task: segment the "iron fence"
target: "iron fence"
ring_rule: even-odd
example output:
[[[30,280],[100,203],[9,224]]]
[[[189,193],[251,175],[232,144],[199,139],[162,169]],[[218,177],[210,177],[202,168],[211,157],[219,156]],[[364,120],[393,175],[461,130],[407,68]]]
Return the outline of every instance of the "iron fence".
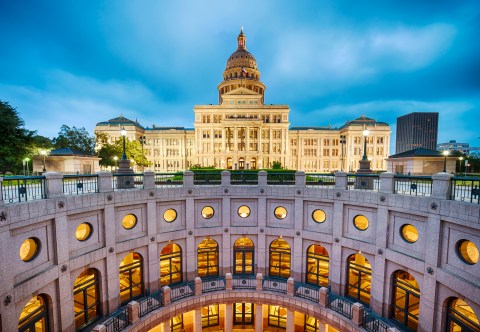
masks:
[[[368,310],[364,310],[363,314],[363,318],[361,326],[366,330],[372,332],[387,332],[388,330],[391,326],[384,321],[383,319],[372,312]]]
[[[350,319],[352,318],[352,306],[353,302],[344,298],[329,292],[328,297],[328,303],[327,307],[333,310]]]
[[[232,171],[230,177],[230,181],[231,185],[257,185],[258,183],[258,172],[248,172],[236,171]]]
[[[206,278],[202,278],[202,293],[206,293],[208,292],[224,290],[226,289],[225,282],[225,277],[210,277]]]
[[[287,281],[288,280],[284,279],[269,277],[264,277],[262,285],[264,290],[282,293],[286,294],[287,292]]]
[[[219,172],[194,172],[194,185],[220,185],[221,183],[221,173]]]
[[[335,175],[333,174],[306,173],[306,185],[316,186],[327,187],[335,187]]]
[[[232,288],[235,289],[256,289],[257,281],[256,282],[256,277],[253,275],[234,275],[232,278]]]
[[[319,297],[319,292],[320,286],[313,285],[311,284],[304,284],[299,282],[295,282],[294,285],[294,295],[314,302],[318,303]]]
[[[432,192],[432,178],[429,176],[410,176],[394,175],[394,193],[407,195],[422,196],[430,196]]]
[[[89,175],[63,175],[63,190],[64,194],[69,195],[79,195],[87,193],[98,193],[98,174],[91,174]]]
[[[347,174],[347,190],[363,190],[378,191],[380,187],[380,180],[378,174]]]
[[[3,180],[0,184],[2,187],[2,196],[4,203],[23,202],[40,199],[46,199],[46,180],[45,176],[9,176],[3,178]]]
[[[295,185],[295,173],[293,172],[268,172],[267,175],[267,184],[270,185]]]
[[[158,187],[165,187],[182,186],[183,184],[183,174],[182,172],[178,172],[176,173],[155,173],[155,186]]]
[[[143,189],[143,181],[144,177],[143,174],[136,174],[133,173],[129,174],[113,174],[113,180],[112,182],[113,190],[120,190],[139,189]]]
[[[188,282],[170,286],[171,290],[171,302],[177,301],[184,298],[192,296],[194,296],[194,282],[192,281]]]
[[[461,201],[480,204],[480,178],[476,177],[453,177],[451,180],[451,200]]]
[[[106,332],[115,332],[120,331],[125,328],[129,325],[128,318],[128,312],[126,307],[119,309],[118,311],[111,315],[109,319],[102,324],[106,327]]]
[[[161,307],[162,306],[162,302],[163,290],[160,289],[160,290],[156,292],[136,301],[139,303],[139,318],[144,316],[153,311]]]

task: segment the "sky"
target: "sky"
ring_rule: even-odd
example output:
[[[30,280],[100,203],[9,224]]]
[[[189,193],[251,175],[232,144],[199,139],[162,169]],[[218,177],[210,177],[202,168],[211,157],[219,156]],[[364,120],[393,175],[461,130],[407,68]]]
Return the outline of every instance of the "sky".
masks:
[[[17,109],[27,128],[47,137],[55,137],[62,125],[84,127],[92,134],[96,123],[113,118],[121,114],[146,126],[182,126],[193,129],[193,106],[218,103],[218,87],[228,58],[236,49],[236,38],[242,25],[247,39],[247,48],[256,58],[262,81],[266,86],[265,103],[290,105],[291,126],[339,126],[362,115],[388,123],[392,130],[391,147],[395,145],[396,117],[413,112],[440,112],[438,143],[453,140],[480,147],[480,1],[476,0],[398,0],[365,1],[319,0],[292,1],[272,0],[253,1],[119,0],[12,1],[2,0],[0,4],[0,98]]]

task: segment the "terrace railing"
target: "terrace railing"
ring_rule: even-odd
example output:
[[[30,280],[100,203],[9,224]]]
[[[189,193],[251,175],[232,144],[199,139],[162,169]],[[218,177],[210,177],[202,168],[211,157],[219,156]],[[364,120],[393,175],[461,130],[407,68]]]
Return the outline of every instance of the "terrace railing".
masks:
[[[306,284],[298,282],[294,282],[294,295],[314,302],[318,304],[319,296],[319,291],[320,287],[310,284]]]
[[[363,318],[361,326],[368,331],[373,332],[387,332],[388,330],[391,326],[381,317],[369,310],[365,309],[364,308],[363,317]]]
[[[142,174],[133,174],[135,173],[129,174],[125,174],[115,173],[117,174],[113,174],[113,178],[112,185],[113,190],[122,190],[139,189],[143,189],[143,185],[144,175]]]
[[[139,318],[144,316],[149,313],[161,307],[162,305],[162,301],[163,291],[161,288],[160,290],[150,295],[145,296],[145,297],[138,300],[137,301],[139,304]]]
[[[335,175],[333,174],[308,173],[307,173],[306,176],[306,185],[309,186],[329,187],[334,188],[335,186]]]
[[[225,277],[211,277],[207,278],[203,278],[202,281],[202,293],[205,293],[215,291],[225,290],[226,287],[225,282]]]
[[[378,191],[380,187],[380,179],[378,174],[362,174],[359,173],[355,174],[347,174],[347,190],[363,190]]]
[[[79,195],[87,193],[94,193],[98,192],[98,174],[91,174],[87,175],[63,175],[63,190],[64,194],[69,195]]]
[[[451,182],[451,200],[461,201],[473,203],[480,204],[480,177],[452,177]]]
[[[432,192],[432,186],[433,182],[431,176],[412,176],[394,175],[394,193],[406,195],[423,196],[430,196]]]
[[[183,174],[182,172],[179,172],[175,173],[155,173],[155,187],[159,188],[162,187],[169,187],[182,186],[183,184]]]
[[[232,171],[230,177],[230,181],[231,185],[257,185],[258,183],[258,172],[248,172],[236,171]]]
[[[286,294],[287,292],[287,279],[276,278],[270,277],[264,277],[263,280],[263,289],[269,291],[282,293]]]
[[[174,285],[170,286],[171,290],[171,300],[172,302],[177,301],[181,299],[195,295],[194,282],[193,281]]]
[[[256,289],[257,281],[256,282],[256,277],[253,275],[233,275],[232,280],[232,288],[235,289]]]
[[[2,200],[6,203],[23,202],[40,199],[46,199],[46,180],[45,176],[8,176],[10,177],[5,177],[1,183]]]
[[[220,185],[221,183],[221,173],[219,172],[194,172],[194,185]]]
[[[328,297],[328,303],[327,307],[333,310],[350,319],[352,318],[352,308],[353,302],[345,298],[329,292]]]
[[[115,332],[120,331],[125,328],[129,325],[128,315],[128,311],[126,307],[122,307],[110,316],[108,320],[103,323],[103,324],[106,328],[106,332]]]
[[[295,173],[293,172],[268,172],[267,175],[267,184],[270,185],[295,185]]]

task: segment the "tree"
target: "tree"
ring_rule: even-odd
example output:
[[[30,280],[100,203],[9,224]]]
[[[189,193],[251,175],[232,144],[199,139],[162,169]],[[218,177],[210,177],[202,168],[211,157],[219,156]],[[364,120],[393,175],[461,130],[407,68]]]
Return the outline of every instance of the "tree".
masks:
[[[32,137],[35,132],[24,129],[24,122],[20,117],[17,111],[8,102],[0,101],[0,120],[2,125],[0,127],[0,173],[10,172],[15,173],[20,172],[22,168],[22,162],[29,154],[29,147],[32,141]]]
[[[281,162],[277,161],[273,161],[275,162],[272,162],[272,169],[276,170],[280,170],[283,169]]]
[[[94,137],[89,134],[84,128],[76,128],[74,125],[71,129],[68,125],[62,125],[59,132],[57,137],[53,139],[53,144],[56,149],[65,148],[70,148],[70,149],[84,152],[85,154],[89,154],[93,155],[95,152],[95,141]]]
[[[96,139],[97,145],[101,145],[101,148],[97,151],[98,155],[101,159],[99,163],[102,166],[109,167],[107,166],[113,167],[117,165],[116,156],[118,160],[121,158],[123,150],[123,143],[121,139],[117,141],[113,144],[108,143],[108,134],[101,132],[96,134]],[[140,142],[136,140],[130,141],[127,137],[126,142],[126,151],[127,159],[134,160],[135,164],[142,166],[149,166],[150,164],[147,159],[142,152],[142,147]]]

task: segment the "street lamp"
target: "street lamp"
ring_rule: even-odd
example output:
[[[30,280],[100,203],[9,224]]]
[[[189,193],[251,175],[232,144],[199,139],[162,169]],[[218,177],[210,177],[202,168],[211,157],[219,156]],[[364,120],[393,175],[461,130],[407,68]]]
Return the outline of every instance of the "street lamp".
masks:
[[[126,131],[124,127],[122,127],[121,132],[123,143],[123,149],[122,158],[120,159],[125,160],[127,159],[126,154],[126,145],[125,141]]]
[[[367,152],[366,148],[367,144],[367,137],[369,134],[369,130],[367,129],[366,128],[364,124],[363,137],[364,135],[364,153],[362,159],[363,161],[368,160],[367,156]]]
[[[446,173],[446,166],[447,156],[449,155],[449,151],[448,150],[444,150],[446,151],[443,151],[444,159],[444,163],[443,172]]]
[[[341,152],[341,171],[343,171],[343,166],[345,157],[344,156],[344,145],[346,142],[346,136],[344,135],[340,135]]]
[[[29,170],[28,163],[30,159],[28,158],[24,158],[23,161],[24,171],[24,175],[28,176]]]
[[[45,150],[41,150],[40,153],[42,156],[43,154],[43,172],[46,172],[46,167],[45,160],[47,152]]]
[[[464,158],[462,157],[464,156],[461,156],[458,158],[460,162],[459,163],[459,168],[458,173],[461,173],[462,167],[462,162]]]
[[[113,159],[115,162],[116,170],[118,167],[118,157],[116,156],[114,156]]]

